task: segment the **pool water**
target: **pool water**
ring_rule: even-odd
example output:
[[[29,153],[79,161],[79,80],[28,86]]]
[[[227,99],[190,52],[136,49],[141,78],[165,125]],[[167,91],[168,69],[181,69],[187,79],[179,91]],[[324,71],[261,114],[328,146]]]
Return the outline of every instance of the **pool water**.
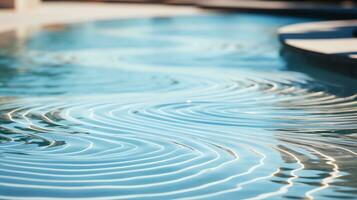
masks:
[[[69,199],[244,199],[356,199],[357,195],[357,81],[349,78],[309,66],[305,63],[286,58],[277,38],[277,29],[284,25],[306,21],[310,19],[248,14],[217,14],[217,15],[119,20],[49,26],[32,33],[28,39],[8,39],[8,35],[1,35],[0,65],[0,199],[46,199],[50,198]]]

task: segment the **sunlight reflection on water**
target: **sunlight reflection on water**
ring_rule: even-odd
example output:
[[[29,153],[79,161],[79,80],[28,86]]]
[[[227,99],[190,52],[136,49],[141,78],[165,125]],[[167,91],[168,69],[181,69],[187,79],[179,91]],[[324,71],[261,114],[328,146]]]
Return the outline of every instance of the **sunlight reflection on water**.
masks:
[[[357,107],[355,81],[318,69],[306,69],[283,59],[279,53],[280,47],[276,37],[276,29],[283,25],[306,20],[301,19],[251,15],[215,15],[205,16],[106,21],[45,28],[25,41],[14,41],[0,50],[0,155],[2,159],[0,167],[0,199],[82,198],[89,199],[297,199],[305,198],[332,199],[356,198],[356,151]]]

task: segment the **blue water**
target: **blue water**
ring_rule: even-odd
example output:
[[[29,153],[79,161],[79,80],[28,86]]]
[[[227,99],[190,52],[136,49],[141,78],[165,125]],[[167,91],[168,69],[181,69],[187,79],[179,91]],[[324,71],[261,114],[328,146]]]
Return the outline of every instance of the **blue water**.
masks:
[[[26,38],[16,38],[11,32],[0,35],[0,173],[0,199],[156,199],[357,199],[357,120],[356,81],[293,59],[282,49],[277,38],[277,29],[284,25],[306,21],[310,19],[247,14],[223,15],[119,20],[48,26],[33,32]]]

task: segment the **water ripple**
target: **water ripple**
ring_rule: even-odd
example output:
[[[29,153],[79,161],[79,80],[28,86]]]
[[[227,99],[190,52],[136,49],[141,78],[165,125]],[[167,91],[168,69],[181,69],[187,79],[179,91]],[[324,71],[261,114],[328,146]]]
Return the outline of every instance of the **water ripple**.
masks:
[[[345,93],[334,93],[336,88],[345,89],[345,85],[333,78],[327,83],[305,73],[291,71],[277,53],[278,48],[268,33],[256,41],[252,40],[262,28],[273,32],[278,26],[298,19],[248,15],[213,16],[144,20],[128,20],[74,25],[55,31],[43,30],[10,54],[10,46],[1,51],[10,62],[1,65],[8,75],[1,76],[0,101],[0,155],[2,159],[0,167],[0,199],[7,199],[244,199],[353,199],[357,193],[355,172],[357,152],[356,140],[357,104],[355,92]],[[231,30],[232,32],[219,31],[211,27]],[[262,48],[252,52],[259,43]],[[25,69],[19,69],[19,64],[26,65]],[[207,54],[201,56],[203,49],[207,49]]]

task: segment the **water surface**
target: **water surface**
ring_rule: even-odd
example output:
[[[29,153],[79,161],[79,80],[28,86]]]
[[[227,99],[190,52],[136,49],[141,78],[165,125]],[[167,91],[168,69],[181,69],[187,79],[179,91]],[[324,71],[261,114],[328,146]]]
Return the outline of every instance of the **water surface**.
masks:
[[[356,153],[357,120],[356,81],[294,61],[283,59],[276,33],[279,26],[310,20],[304,19],[258,15],[214,15],[204,16],[119,20],[44,27],[26,39],[10,39],[2,34],[0,54],[0,199],[46,199],[50,198],[69,199],[311,199],[356,199],[357,192]]]

